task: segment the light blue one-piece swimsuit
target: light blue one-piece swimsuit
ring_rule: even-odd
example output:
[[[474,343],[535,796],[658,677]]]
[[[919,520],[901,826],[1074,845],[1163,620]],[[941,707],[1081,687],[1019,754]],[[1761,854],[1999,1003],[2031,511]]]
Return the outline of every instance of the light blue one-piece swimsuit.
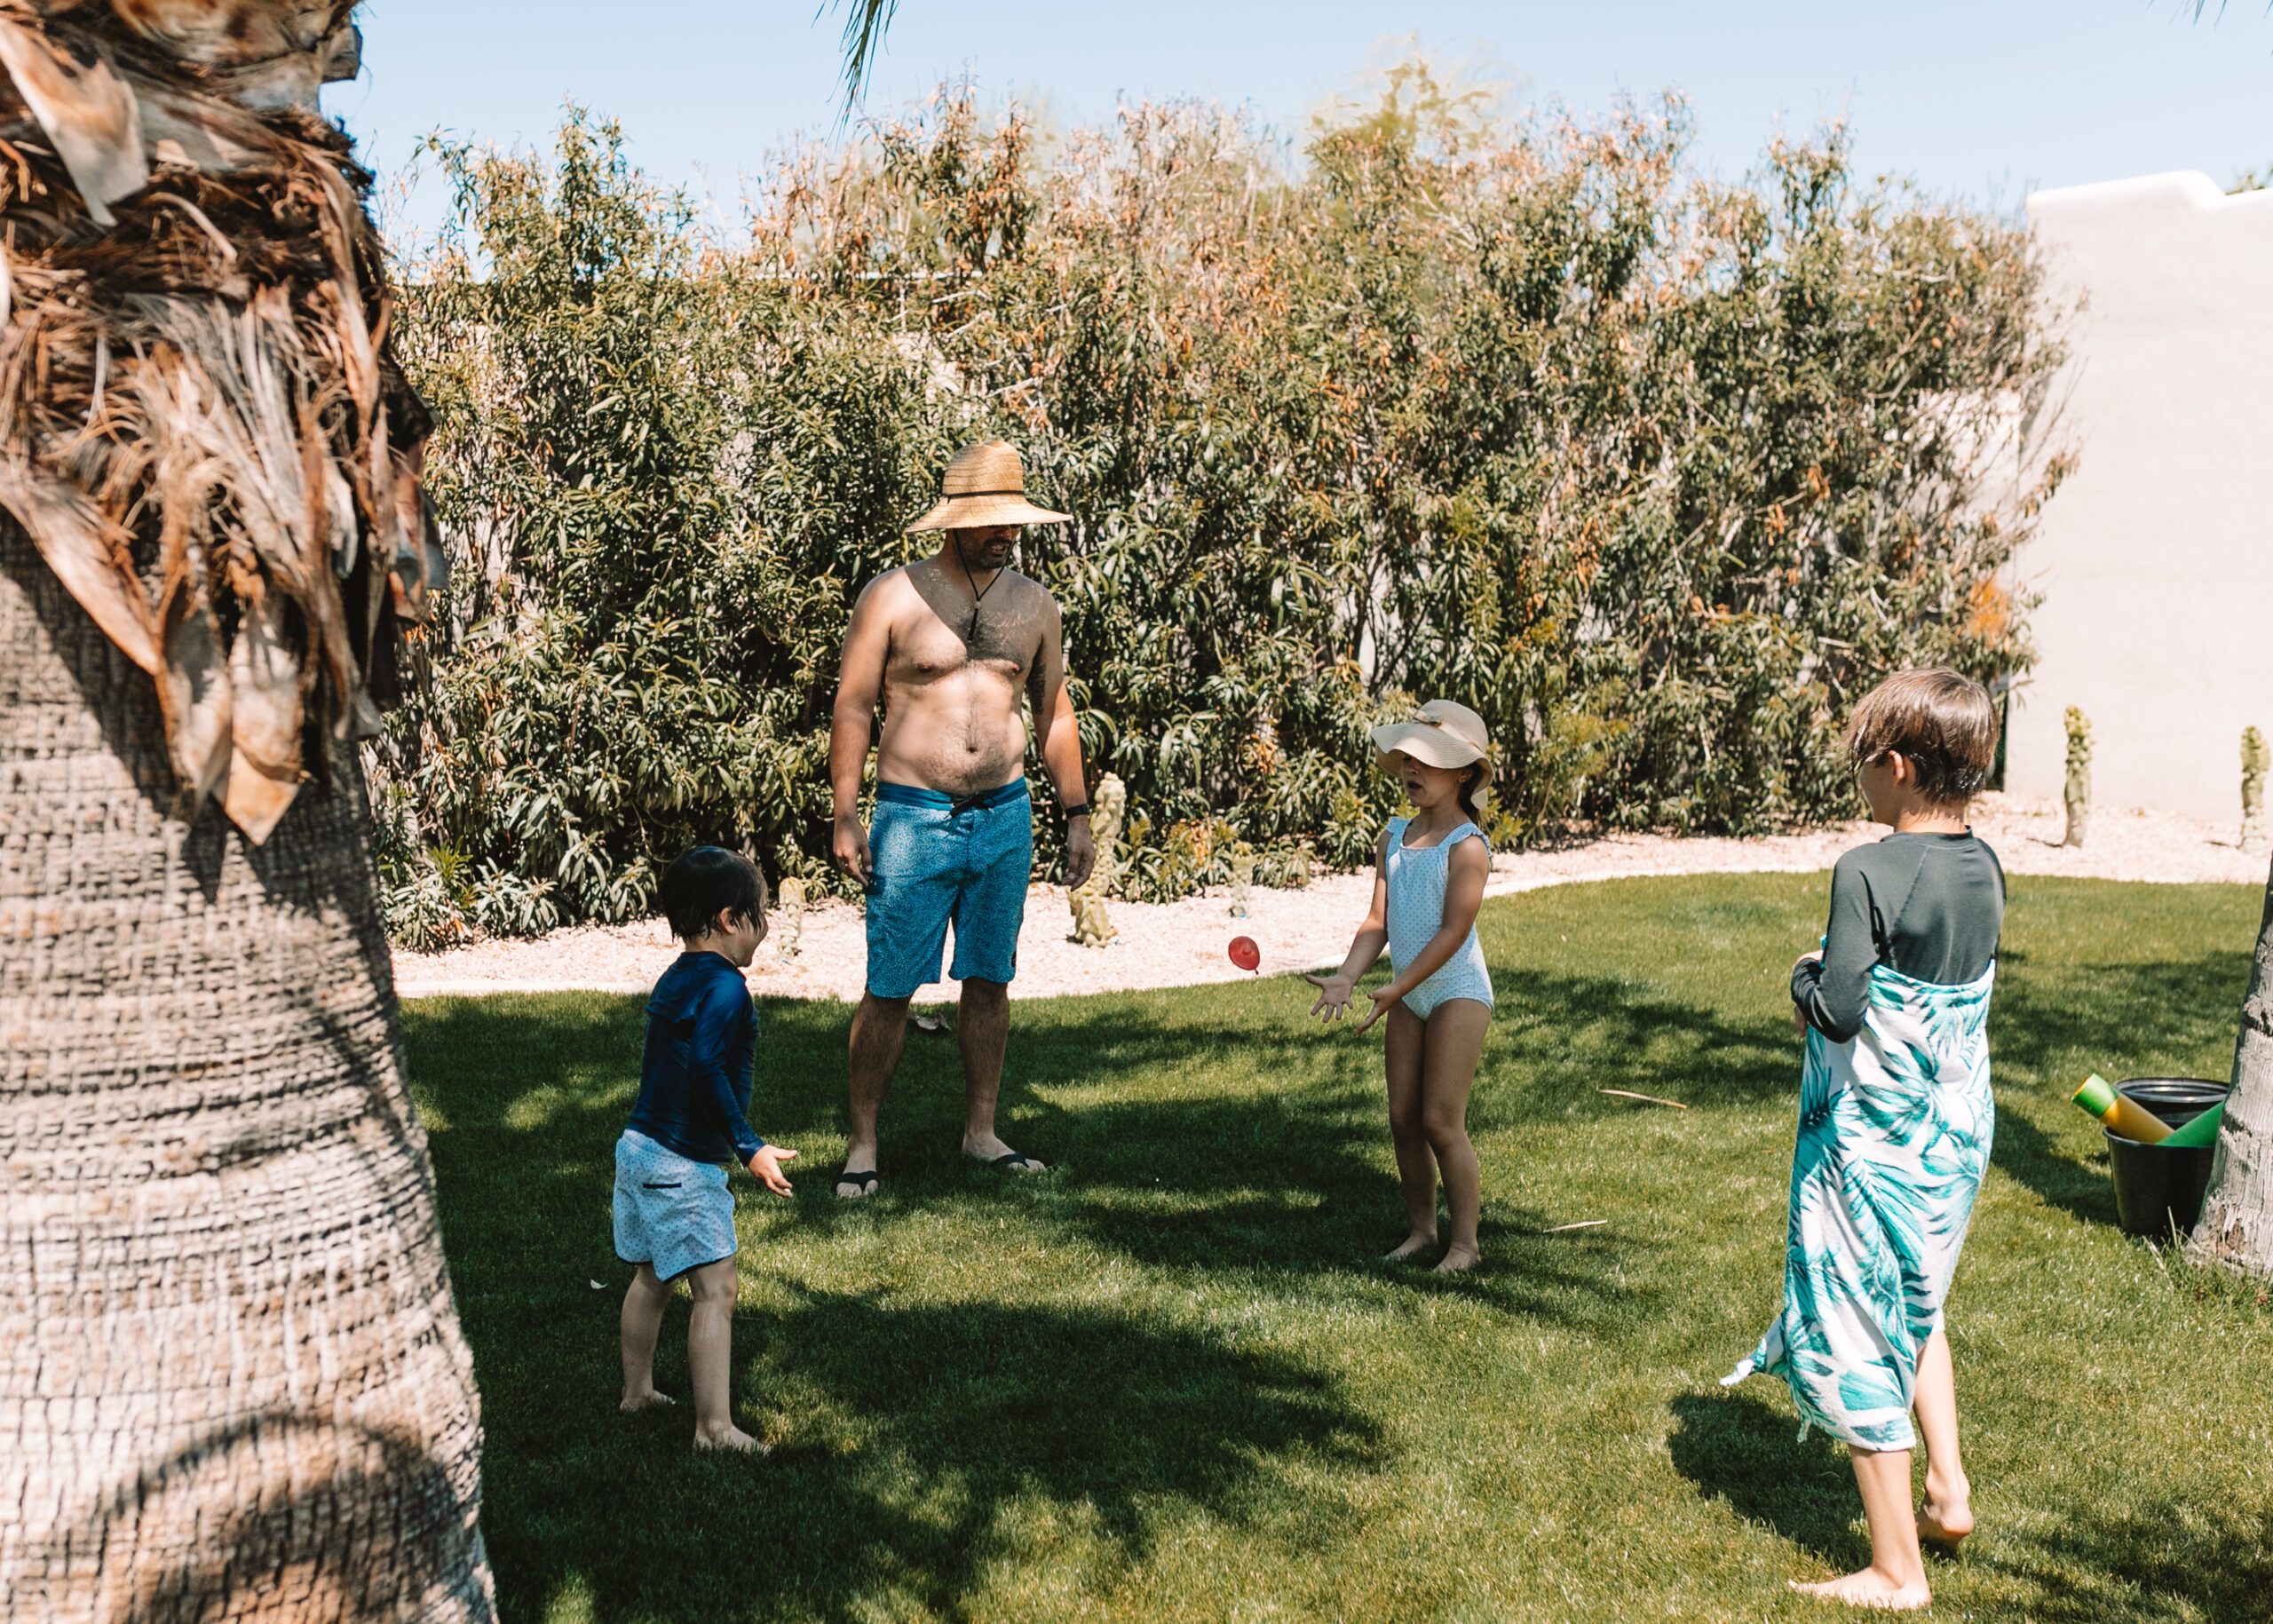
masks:
[[[1385,864],[1389,947],[1393,964],[1400,969],[1419,955],[1443,927],[1450,852],[1465,838],[1485,839],[1473,823],[1464,821],[1433,847],[1407,848],[1403,836],[1411,820],[1399,818],[1390,821]],[[1439,1004],[1450,999],[1473,999],[1491,1008],[1494,1000],[1488,970],[1474,926],[1449,961],[1402,999],[1406,1009],[1424,1021]]]

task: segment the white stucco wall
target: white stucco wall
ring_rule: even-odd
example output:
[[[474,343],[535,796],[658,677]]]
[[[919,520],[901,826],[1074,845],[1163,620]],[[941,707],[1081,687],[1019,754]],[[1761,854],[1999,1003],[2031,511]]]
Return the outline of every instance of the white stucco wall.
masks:
[[[2048,506],[2016,568],[2046,598],[2031,621],[2040,660],[2011,706],[2007,785],[2016,794],[2058,796],[2063,779],[2063,708],[2079,705],[2093,722],[2095,802],[2238,820],[2238,735],[2246,724],[2273,732],[2273,191],[2227,196],[2203,174],[2186,172],[2035,193],[2026,203],[2032,231],[2046,256],[2055,305],[2089,299],[2068,331],[2071,358],[2055,398],[2065,402],[2052,432],[2079,448],[2079,467]]]

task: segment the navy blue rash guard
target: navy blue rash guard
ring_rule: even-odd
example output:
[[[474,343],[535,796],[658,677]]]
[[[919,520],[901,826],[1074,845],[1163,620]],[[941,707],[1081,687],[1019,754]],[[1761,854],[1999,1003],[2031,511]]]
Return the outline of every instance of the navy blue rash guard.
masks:
[[[720,955],[706,951],[685,953],[658,979],[648,1006],[640,1091],[627,1127],[691,1160],[715,1164],[732,1161],[745,1164],[766,1144],[748,1124],[746,1114],[752,1089],[756,1018],[741,972]]]

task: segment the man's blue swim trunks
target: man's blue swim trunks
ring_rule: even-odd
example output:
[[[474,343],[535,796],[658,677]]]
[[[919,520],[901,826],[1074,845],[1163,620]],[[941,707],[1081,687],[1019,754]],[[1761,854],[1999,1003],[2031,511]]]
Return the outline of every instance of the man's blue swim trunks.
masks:
[[[1017,947],[1032,866],[1032,803],[1025,779],[971,797],[890,783],[880,784],[869,837],[874,883],[867,894],[867,992],[881,998],[909,998],[921,986],[939,980],[946,933],[952,920],[955,939],[952,977],[1009,983],[1015,976]]]

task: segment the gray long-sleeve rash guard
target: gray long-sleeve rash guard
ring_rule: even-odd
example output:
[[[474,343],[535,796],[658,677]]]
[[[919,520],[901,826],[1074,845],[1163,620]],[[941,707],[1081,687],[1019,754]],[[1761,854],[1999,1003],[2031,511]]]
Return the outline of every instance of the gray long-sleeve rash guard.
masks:
[[[1992,849],[1968,831],[1963,835],[1898,833],[1843,854],[1834,867],[1823,958],[1796,965],[1791,978],[1791,997],[1809,1023],[1836,1042],[1854,1039],[1865,1022],[1871,969],[1881,963],[1915,980],[1947,986],[1976,981],[1996,956],[2006,899],[2004,872]]]

